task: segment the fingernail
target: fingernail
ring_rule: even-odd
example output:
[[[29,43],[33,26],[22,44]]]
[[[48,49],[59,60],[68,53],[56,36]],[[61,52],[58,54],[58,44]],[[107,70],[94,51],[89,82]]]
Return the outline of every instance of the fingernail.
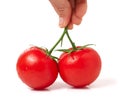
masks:
[[[59,20],[59,25],[60,27],[64,27],[65,26],[65,22],[63,17],[60,17]]]

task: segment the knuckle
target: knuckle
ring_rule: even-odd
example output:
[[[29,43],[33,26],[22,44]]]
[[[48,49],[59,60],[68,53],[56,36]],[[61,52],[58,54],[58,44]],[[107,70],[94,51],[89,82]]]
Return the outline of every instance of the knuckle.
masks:
[[[63,3],[60,7],[59,5],[57,9],[58,10],[59,16],[64,16],[65,12],[65,8]]]

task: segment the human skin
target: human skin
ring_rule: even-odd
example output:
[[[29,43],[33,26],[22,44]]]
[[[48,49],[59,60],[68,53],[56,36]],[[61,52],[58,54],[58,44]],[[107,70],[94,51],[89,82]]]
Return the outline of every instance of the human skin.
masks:
[[[85,14],[87,10],[87,0],[48,0],[50,1],[52,5],[59,17],[59,25],[62,29],[63,28],[67,26],[68,26],[68,29],[72,29],[74,24],[77,25],[79,25],[81,23],[82,19]]]

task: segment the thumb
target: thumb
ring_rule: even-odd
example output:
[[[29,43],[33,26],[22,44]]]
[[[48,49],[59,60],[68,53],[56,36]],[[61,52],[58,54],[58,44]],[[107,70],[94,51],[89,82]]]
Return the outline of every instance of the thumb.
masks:
[[[62,28],[66,27],[68,24],[70,20],[71,16],[71,12],[72,8],[71,10],[71,5],[68,0],[49,0],[54,8],[59,17],[59,26]]]

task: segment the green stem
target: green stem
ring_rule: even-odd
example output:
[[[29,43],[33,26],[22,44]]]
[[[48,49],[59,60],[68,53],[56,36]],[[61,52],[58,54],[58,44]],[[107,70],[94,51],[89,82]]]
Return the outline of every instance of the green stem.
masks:
[[[63,39],[64,36],[66,32],[64,28],[64,31],[59,39],[55,44],[50,50],[49,52],[48,50],[48,55],[51,55],[53,51],[56,47]]]
[[[50,50],[51,51],[46,52],[49,54],[47,55],[51,55],[53,51],[60,42],[61,42],[62,45],[63,38],[65,34],[66,34],[72,46],[73,50],[73,51],[77,50],[77,46],[76,48],[75,44],[70,37],[68,33],[68,31],[67,27],[65,27],[63,32],[61,36],[55,44]]]
[[[70,37],[70,35],[69,35],[67,27],[66,26],[65,31],[67,36],[72,46],[73,50],[77,50],[77,48],[75,44]]]

